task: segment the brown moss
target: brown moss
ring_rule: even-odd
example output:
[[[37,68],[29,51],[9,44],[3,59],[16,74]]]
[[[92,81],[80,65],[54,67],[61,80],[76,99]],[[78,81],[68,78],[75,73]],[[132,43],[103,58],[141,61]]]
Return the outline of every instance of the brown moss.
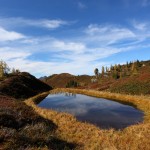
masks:
[[[25,72],[23,72],[15,75],[13,75],[7,78],[3,81],[1,83],[0,90],[0,94],[5,94],[5,95],[13,97],[19,99],[23,99],[31,97],[40,93],[43,92],[47,91],[52,89],[53,88],[39,80],[30,74]]]
[[[0,149],[5,150],[29,149],[35,149],[33,150],[40,149],[44,150],[42,149],[49,150],[47,149],[57,150],[70,149],[74,149],[77,145],[73,143],[66,142],[65,140],[62,140],[58,137],[56,132],[57,126],[54,122],[48,119],[42,117],[36,113],[32,107],[28,106],[24,103],[22,101],[18,101],[9,97],[0,95],[0,145]],[[9,107],[6,106],[8,105]]]

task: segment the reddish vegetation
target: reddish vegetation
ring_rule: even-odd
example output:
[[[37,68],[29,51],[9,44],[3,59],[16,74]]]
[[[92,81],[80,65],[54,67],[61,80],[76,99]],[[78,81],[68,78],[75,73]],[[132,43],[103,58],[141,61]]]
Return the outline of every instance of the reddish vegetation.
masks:
[[[42,92],[44,92],[52,89],[51,87],[41,81],[37,79],[33,76],[28,73],[24,72],[22,73],[21,73],[13,75],[10,76],[3,81],[1,81],[0,86],[0,93],[11,96],[11,97],[25,99],[23,98],[27,98],[33,96]]]
[[[6,150],[19,149],[59,149],[57,150],[66,149],[73,149],[75,148],[75,144],[69,143],[58,138],[56,133],[55,132],[57,128],[57,125],[56,125],[50,120],[45,119],[37,114],[33,109],[32,107],[27,106],[24,102],[15,100],[16,99],[6,96],[0,95],[0,149]]]
[[[0,108],[5,108],[3,107],[12,108],[14,107],[14,101],[15,99],[7,96],[1,95],[0,96]]]
[[[103,142],[106,148],[110,149],[109,145],[111,144],[119,149],[122,148],[128,149],[128,141],[131,141],[132,149],[145,149],[149,148],[149,139],[147,138],[149,134],[149,105],[147,100],[142,100],[144,96],[136,96],[133,98],[132,96],[120,94],[115,94],[108,92],[100,92],[92,90],[79,90],[79,93],[84,94],[92,94],[92,96],[105,97],[127,102],[135,102],[140,109],[146,112],[145,120],[147,123],[127,128],[127,129],[122,132],[120,130],[119,132],[111,130],[103,131],[105,130],[100,130],[93,126],[77,122],[72,116],[46,110],[42,110],[36,106],[32,107],[28,106],[23,102],[14,98],[24,99],[45,91],[52,89],[51,87],[35,78],[35,77],[27,73],[20,73],[10,75],[2,81],[0,83],[0,149],[59,149],[76,149],[78,145],[74,143],[81,144],[81,143],[85,144],[87,150],[90,146],[94,149],[102,149],[104,148],[102,144]],[[68,74],[62,73],[64,74],[50,76],[44,81],[55,87],[65,87],[68,82],[72,80],[78,82],[80,86],[78,88],[84,89],[85,88],[87,89],[106,90],[114,92],[132,94],[150,94],[150,64],[149,61],[145,67],[140,67],[137,73],[133,75],[123,77],[119,79],[113,79],[112,77],[104,76],[103,78],[99,78],[97,83],[91,83],[91,80],[93,77],[85,75],[81,76],[75,76]],[[49,120],[42,117],[42,113],[46,116],[48,116]],[[95,144],[98,140],[100,138],[99,145]],[[42,94],[39,97],[35,95],[35,98],[40,99]],[[64,139],[68,141],[73,143],[67,143]],[[29,102],[33,100],[30,97]],[[122,141],[125,141],[125,144],[122,144]],[[37,111],[41,115],[36,114]],[[88,138],[90,142],[86,142]],[[72,89],[73,91],[78,89]],[[32,109],[36,107],[36,110]],[[100,134],[102,136],[96,136]],[[141,145],[135,145],[139,143]],[[146,143],[143,145],[140,143]],[[66,89],[69,91],[70,89]]]
[[[130,94],[150,94],[150,66],[145,66],[147,67],[143,67],[139,70],[138,74],[127,78],[123,78],[116,81],[111,85],[110,90],[110,91],[115,92]]]
[[[150,61],[145,61],[140,63],[145,65],[144,66],[140,65],[142,66],[138,67],[137,72],[136,74],[132,74],[132,71],[130,67],[127,75],[117,79],[115,79],[111,76],[107,75],[102,77],[98,77],[97,82],[93,83],[91,81],[92,78],[96,78],[93,76],[89,76],[85,75],[79,76],[75,76],[65,73],[56,75],[56,74],[49,77],[45,79],[45,82],[51,85],[55,88],[62,88],[66,87],[67,83],[72,80],[77,82],[79,86],[76,88],[83,89],[92,89],[96,90],[103,91],[103,90],[108,91],[120,93],[131,94],[139,94],[137,95],[144,94],[150,94]]]
[[[48,120],[42,117],[35,112],[32,107],[28,106],[23,102],[16,99],[14,98],[22,98],[23,101],[26,97],[30,97],[39,93],[52,89],[51,87],[41,81],[37,79],[33,76],[27,73],[17,73],[19,74],[14,74],[10,75],[2,81],[1,80],[0,87],[0,149],[6,150],[17,149],[59,149],[57,150],[64,149],[73,149],[77,146],[75,144],[69,143],[60,139],[59,138],[56,133],[57,125],[55,124],[50,120]]]
[[[60,74],[55,74],[49,77],[44,80],[46,83],[50,85],[54,88],[62,88],[66,87],[67,83],[72,80],[78,82],[81,86],[85,86],[91,82],[91,78],[93,77],[87,75],[75,76],[67,73],[64,73]]]

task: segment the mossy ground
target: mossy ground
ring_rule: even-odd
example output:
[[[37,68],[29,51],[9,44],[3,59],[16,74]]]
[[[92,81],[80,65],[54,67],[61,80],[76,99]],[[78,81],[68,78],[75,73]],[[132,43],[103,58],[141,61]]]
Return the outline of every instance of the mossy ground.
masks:
[[[49,150],[57,150],[70,149],[74,149],[76,146],[76,144],[73,144],[59,138],[57,134],[56,135],[57,126],[54,122],[48,119],[44,118],[35,112],[33,108],[29,106],[27,106],[24,102],[16,100],[7,96],[4,96],[0,95],[0,150],[29,150],[34,150],[38,149],[38,150],[42,149]]]

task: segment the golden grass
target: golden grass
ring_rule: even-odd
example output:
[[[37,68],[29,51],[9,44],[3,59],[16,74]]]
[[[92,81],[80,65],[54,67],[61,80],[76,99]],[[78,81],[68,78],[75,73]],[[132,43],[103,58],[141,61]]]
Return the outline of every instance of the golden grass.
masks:
[[[118,94],[105,92],[101,92],[92,90],[68,89],[56,89],[49,92],[47,92],[40,94],[25,101],[26,104],[33,107],[38,114],[47,119],[49,119],[53,121],[58,127],[57,131],[56,132],[60,139],[65,140],[65,141],[70,142],[76,143],[80,146],[76,149],[95,150],[149,150],[150,148],[150,97],[148,96],[135,96]],[[69,114],[65,113],[60,113],[53,110],[45,109],[41,108],[36,105],[37,101],[42,100],[47,94],[56,93],[58,92],[69,92],[83,94],[91,96],[100,97],[111,99],[124,103],[131,104],[135,106],[144,112],[144,119],[143,123],[142,123],[135,125],[130,126],[122,130],[116,131],[118,130],[111,129],[107,130],[101,129],[91,124],[79,122],[76,118]]]

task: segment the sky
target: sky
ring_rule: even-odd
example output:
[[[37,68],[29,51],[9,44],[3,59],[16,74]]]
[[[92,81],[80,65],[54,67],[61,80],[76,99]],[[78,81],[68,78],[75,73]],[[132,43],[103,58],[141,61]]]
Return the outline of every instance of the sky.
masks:
[[[108,66],[116,64],[123,64],[128,61],[143,60],[150,60],[150,0],[0,0],[0,59],[4,60],[11,69],[13,67],[22,71],[26,71],[38,77],[61,73],[70,73],[76,75],[86,74],[93,75],[95,67],[101,70],[101,66]]]

